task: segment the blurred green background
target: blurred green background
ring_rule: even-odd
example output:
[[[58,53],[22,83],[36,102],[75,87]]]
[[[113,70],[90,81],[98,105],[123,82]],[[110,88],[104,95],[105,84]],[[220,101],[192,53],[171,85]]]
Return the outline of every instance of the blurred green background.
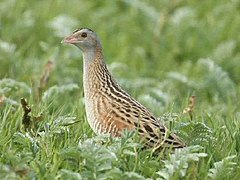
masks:
[[[65,174],[69,174],[73,177],[83,175],[86,179],[105,177],[108,173],[109,177],[131,177],[131,175],[156,178],[161,176],[155,173],[169,163],[175,167],[174,162],[162,161],[161,156],[157,159],[146,154],[135,156],[135,146],[127,143],[112,142],[108,145],[104,146],[89,143],[91,137],[95,136],[86,121],[83,99],[82,80],[82,56],[80,50],[72,46],[61,44],[61,40],[79,27],[87,27],[93,29],[99,36],[102,41],[104,53],[107,65],[115,78],[123,88],[148,108],[152,110],[158,117],[166,113],[177,113],[177,123],[172,128],[190,145],[202,145],[208,157],[200,163],[189,163],[188,178],[205,179],[210,176],[222,178],[239,179],[239,171],[240,133],[240,100],[240,0],[203,0],[199,1],[189,0],[98,0],[94,1],[78,0],[43,0],[39,1],[23,0],[0,0],[0,111],[1,119],[0,132],[0,175],[12,177],[27,177],[49,179],[56,177],[63,178]],[[32,108],[31,117],[37,116],[42,120],[38,126],[26,133],[23,128],[22,121],[23,111],[19,103],[22,97],[26,98]],[[48,60],[54,63],[48,80],[42,89],[42,94],[38,94],[40,81]],[[196,95],[196,101],[192,121],[187,114],[182,116],[182,111],[188,104],[190,95]],[[99,173],[96,169],[105,162],[105,157],[109,163]],[[214,172],[209,168],[215,168],[215,174],[207,172]],[[188,155],[177,157],[186,159]],[[128,150],[124,155],[123,148]],[[177,175],[178,169],[175,178],[183,177]],[[220,161],[221,166],[215,165]],[[90,165],[84,162],[93,162]]]
[[[71,0],[67,2],[63,1],[53,1],[1,0],[0,5],[0,78],[10,78],[30,84],[34,78],[38,78],[41,74],[45,64],[49,59],[55,62],[55,68],[51,76],[50,85],[74,82],[82,85],[82,65],[81,54],[78,49],[60,44],[61,40],[78,27],[88,27],[96,31],[101,38],[107,63],[115,76],[126,89],[136,96],[143,93],[149,94],[149,87],[156,87],[156,91],[162,91],[162,95],[153,94],[167,103],[180,100],[180,102],[190,94],[194,94],[203,100],[212,102],[216,98],[225,101],[229,98],[235,99],[239,91],[239,77],[240,62],[239,43],[240,39],[239,30],[240,25],[239,4],[238,0],[204,1],[185,1],[177,0],[169,1],[149,0],[142,1],[134,0],[88,1]],[[142,97],[143,101],[148,97]]]

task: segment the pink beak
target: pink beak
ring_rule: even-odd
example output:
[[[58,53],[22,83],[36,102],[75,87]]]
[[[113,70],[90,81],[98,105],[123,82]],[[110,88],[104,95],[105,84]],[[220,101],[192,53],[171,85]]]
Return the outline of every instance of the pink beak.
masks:
[[[74,44],[78,42],[77,38],[72,35],[69,36],[64,38],[61,42],[61,43]]]

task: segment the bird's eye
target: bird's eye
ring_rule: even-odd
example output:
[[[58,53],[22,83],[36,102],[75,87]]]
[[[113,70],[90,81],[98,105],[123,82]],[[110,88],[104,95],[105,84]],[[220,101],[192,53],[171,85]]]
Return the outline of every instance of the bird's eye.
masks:
[[[81,37],[85,37],[83,38],[87,37],[87,33],[83,32],[81,35]]]

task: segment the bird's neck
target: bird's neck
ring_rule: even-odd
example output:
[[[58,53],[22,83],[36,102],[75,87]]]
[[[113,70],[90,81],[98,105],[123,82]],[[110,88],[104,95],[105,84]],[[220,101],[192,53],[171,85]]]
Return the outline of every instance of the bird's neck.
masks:
[[[95,48],[84,50],[83,51],[83,58],[84,70],[87,70],[84,72],[87,72],[89,68],[90,68],[95,64],[99,63],[103,63],[103,55],[101,45],[100,45]]]
[[[98,90],[100,88],[105,85],[105,81],[103,80],[107,77],[105,76],[111,76],[108,70],[104,61],[104,59],[101,47],[98,47],[92,50],[83,52],[83,62],[84,66],[83,73],[83,80],[84,90],[85,96],[90,96],[91,93]]]

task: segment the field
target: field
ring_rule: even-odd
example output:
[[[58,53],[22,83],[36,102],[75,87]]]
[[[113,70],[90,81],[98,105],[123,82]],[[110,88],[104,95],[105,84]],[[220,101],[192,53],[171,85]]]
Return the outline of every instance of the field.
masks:
[[[179,0],[126,0],[98,1],[70,0],[66,2],[46,0],[39,1],[15,0],[0,0],[0,179],[129,179],[229,179],[236,180],[240,179],[240,35],[240,1],[234,0],[183,1]],[[88,125],[85,113],[82,80],[82,54],[76,47],[61,44],[61,40],[79,27],[88,27],[97,32],[102,41],[106,62],[114,77],[125,90],[148,108],[169,128],[183,139],[189,147],[173,152],[155,152],[151,149],[141,148],[142,144],[134,132],[124,132],[123,138],[114,138],[107,136],[96,136]],[[195,102],[189,102],[193,97]]]

